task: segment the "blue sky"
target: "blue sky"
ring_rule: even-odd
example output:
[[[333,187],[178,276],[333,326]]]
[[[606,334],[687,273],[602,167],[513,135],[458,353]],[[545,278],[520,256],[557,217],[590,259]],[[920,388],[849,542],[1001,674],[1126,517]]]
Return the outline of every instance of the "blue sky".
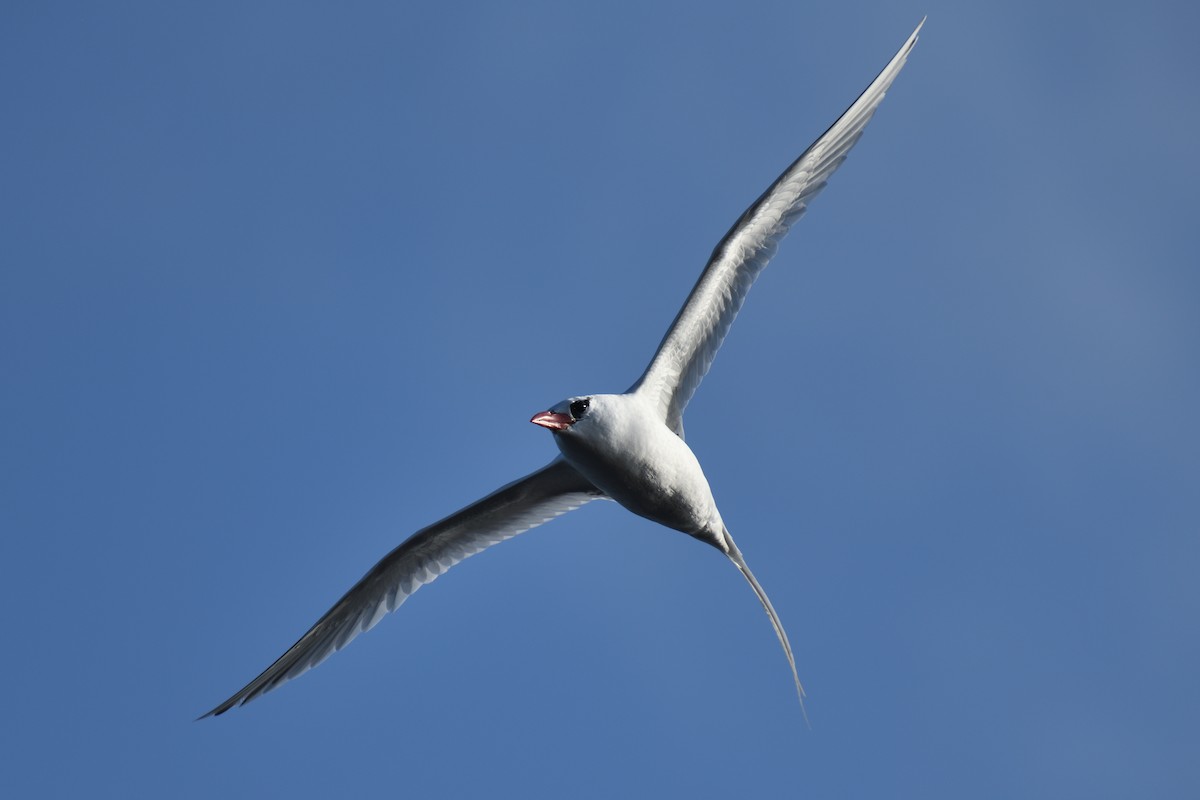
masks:
[[[1197,11],[1182,4],[1034,3],[739,3],[208,4],[197,6],[7,3],[1,13],[0,284],[0,585],[7,608],[4,794],[204,797],[378,793],[430,796],[1194,797],[1200,788],[1199,675],[1200,275],[1197,271]],[[764,273],[687,415],[687,430],[731,529],[790,630],[813,728],[803,726],[784,659],[752,594],[719,554],[607,504],[595,504],[465,562],[313,673],[219,720],[191,721],[262,670],[372,564],[409,533],[550,459],[555,448],[528,416],[569,394],[625,389],[641,371],[718,238],[747,205],[868,83],[925,13],[923,39],[860,144]]]

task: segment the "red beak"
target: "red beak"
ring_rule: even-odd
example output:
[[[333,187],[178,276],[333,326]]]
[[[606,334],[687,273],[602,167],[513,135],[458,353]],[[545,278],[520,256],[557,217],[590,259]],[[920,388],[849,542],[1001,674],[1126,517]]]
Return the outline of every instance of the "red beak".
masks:
[[[549,411],[545,411],[534,415],[530,421],[534,424],[547,428],[553,431],[560,431],[568,429],[573,423],[572,418],[568,415]]]

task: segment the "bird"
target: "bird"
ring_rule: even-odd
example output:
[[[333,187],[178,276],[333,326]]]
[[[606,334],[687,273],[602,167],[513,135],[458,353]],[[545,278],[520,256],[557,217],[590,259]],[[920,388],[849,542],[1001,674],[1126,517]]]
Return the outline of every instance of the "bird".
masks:
[[[856,144],[912,50],[925,23],[924,18],[897,53],[847,110],[750,205],[717,244],[700,276],[641,377],[625,393],[572,396],[531,417],[531,423],[549,430],[560,453],[548,464],[410,536],[374,566],[288,650],[248,684],[198,719],[217,716],[256,698],[311,669],[374,626],[420,588],[466,558],[597,499],[613,500],[633,513],[690,536],[722,552],[744,577],[768,616],[788,662],[803,715],[805,694],[789,639],[769,597],[754,576],[721,515],[702,467],[685,439],[682,418],[687,405],[703,379],[752,286],[782,240]]]

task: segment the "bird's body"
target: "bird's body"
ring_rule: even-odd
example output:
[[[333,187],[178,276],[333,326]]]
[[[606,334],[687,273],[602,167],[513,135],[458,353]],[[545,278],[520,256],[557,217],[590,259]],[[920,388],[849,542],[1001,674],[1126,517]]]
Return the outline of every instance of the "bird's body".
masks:
[[[726,528],[701,465],[684,439],[682,417],[688,402],[703,378],[750,289],[788,231],[854,146],[916,41],[920,27],[849,109],[758,198],[718,243],[703,273],[667,332],[646,371],[626,393],[574,396],[533,417],[532,422],[551,430],[562,455],[545,466],[411,536],[376,565],[298,641],[260,675],[205,716],[219,715],[260,695],[314,667],[401,604],[408,596],[465,558],[597,498],[610,498],[634,513],[701,540],[724,553],[745,577],[766,611],[785,651],[800,698],[804,698],[790,645],[779,618]]]
[[[605,494],[632,512],[672,529],[702,538],[711,537],[723,527],[709,484],[697,459],[684,440],[667,426],[644,396],[635,391],[620,395],[592,395],[586,415],[575,424],[555,434],[555,440],[565,460]]]

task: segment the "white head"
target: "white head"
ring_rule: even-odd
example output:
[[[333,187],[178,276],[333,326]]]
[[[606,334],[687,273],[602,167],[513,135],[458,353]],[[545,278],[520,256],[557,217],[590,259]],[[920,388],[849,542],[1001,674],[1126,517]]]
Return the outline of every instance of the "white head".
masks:
[[[565,458],[591,481],[612,496],[612,476],[621,475],[629,466],[637,438],[628,436],[632,427],[636,427],[639,422],[637,413],[630,414],[628,396],[600,394],[571,397],[532,417],[531,422],[549,430],[554,434],[554,440]]]
[[[546,428],[557,434],[571,434],[596,435],[605,425],[605,420],[611,417],[614,410],[619,403],[619,396],[611,395],[588,395],[567,398],[547,410],[534,415],[531,419],[532,423]]]
[[[559,403],[547,410],[533,415],[530,421],[534,424],[539,425],[555,432],[566,431],[586,416],[590,409],[591,397],[573,397]]]

